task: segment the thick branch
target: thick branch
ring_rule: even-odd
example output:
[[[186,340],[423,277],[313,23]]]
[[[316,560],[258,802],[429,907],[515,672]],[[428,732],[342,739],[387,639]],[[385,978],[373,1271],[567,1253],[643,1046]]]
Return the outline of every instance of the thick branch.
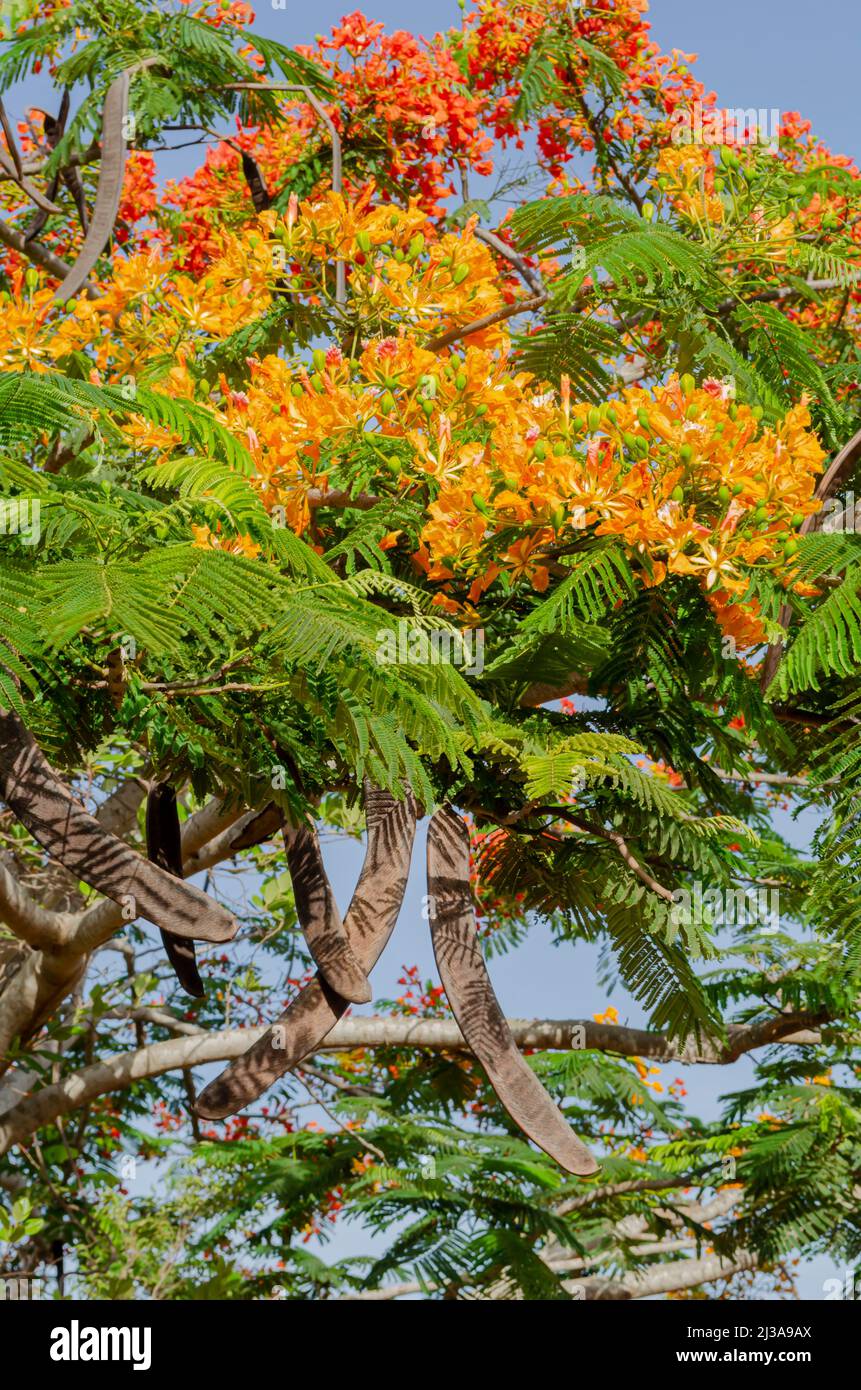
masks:
[[[26,242],[22,234],[16,231],[4,221],[0,219],[0,241],[49,273],[61,281],[65,280],[71,272],[71,266],[37,241]],[[88,298],[98,298],[99,291],[89,280],[85,287]]]
[[[547,296],[545,292],[524,300],[503,307],[465,325],[452,328],[429,340],[425,346],[428,351],[437,352],[453,343],[521,313],[531,311],[540,307],[546,302]]]
[[[128,1084],[171,1071],[237,1058],[266,1033],[264,1026],[174,1037],[85,1068],[57,1084],[46,1087],[11,1110],[0,1127],[0,1154],[44,1125],[81,1107],[99,1096],[124,1089]],[[729,1047],[723,1051],[701,1047],[692,1040],[680,1046],[660,1034],[586,1020],[511,1020],[509,1025],[519,1048],[554,1050],[588,1049],[666,1061],[715,1064],[734,1061],[745,1052],[775,1042],[816,1044],[819,1034],[804,1027],[812,1020],[806,1015],[779,1015],[758,1025],[728,1027]],[[330,1031],[321,1050],[343,1051],[355,1048],[393,1046],[458,1051],[466,1047],[457,1025],[450,1020],[373,1017],[344,1018]]]

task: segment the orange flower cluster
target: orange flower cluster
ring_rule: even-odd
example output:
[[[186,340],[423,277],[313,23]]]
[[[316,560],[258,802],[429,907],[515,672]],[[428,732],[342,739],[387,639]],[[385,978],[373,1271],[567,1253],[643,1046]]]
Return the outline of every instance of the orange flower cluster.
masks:
[[[412,496],[426,509],[415,566],[439,586],[438,603],[465,616],[500,574],[525,578],[541,592],[550,582],[548,548],[588,535],[619,538],[644,585],[660,584],[669,575],[691,575],[705,590],[720,626],[746,648],[766,636],[755,602],[742,602],[752,569],[779,566],[791,578],[794,532],[817,506],[812,493],[823,456],[803,402],[775,426],[763,428],[759,411],[734,402],[722,382],[674,378],[650,391],[633,387],[602,407],[571,401],[567,378],[558,392],[515,370],[502,321],[470,334],[466,351],[430,351],[428,335],[493,315],[505,302],[493,257],[469,224],[461,235],[436,235],[416,203],[400,211],[331,194],[307,206],[263,213],[243,236],[224,234],[220,254],[201,280],[175,270],[153,251],[117,263],[112,281],[98,300],[81,299],[56,327],[48,320],[49,291],[21,286],[25,302],[12,304],[0,320],[0,364],[40,366],[86,349],[100,374],[119,381],[141,356],[173,358],[169,389],[202,402],[248,447],[266,506],[283,506],[289,525],[302,534],[310,524],[309,490],[351,489],[357,474],[382,497]],[[208,349],[264,313],[281,293],[318,305],[335,296],[335,262],[349,263],[352,301],[375,336],[350,358],[340,347],[315,350],[311,360],[249,359],[247,388],[241,392],[205,376]],[[131,444],[166,458],[178,443],[169,432],[133,419],[123,427]],[[220,538],[201,533],[200,544],[222,544]],[[388,546],[398,534],[379,537]]]

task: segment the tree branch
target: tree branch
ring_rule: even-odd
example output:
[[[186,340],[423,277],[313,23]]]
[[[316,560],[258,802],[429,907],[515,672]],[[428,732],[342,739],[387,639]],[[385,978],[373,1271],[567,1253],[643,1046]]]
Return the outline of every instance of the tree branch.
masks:
[[[461,327],[454,327],[427,341],[425,346],[428,351],[437,352],[449,345],[495,324],[508,319],[518,314],[531,311],[540,307],[546,302],[547,297],[546,292],[498,309]]]
[[[129,1084],[171,1071],[237,1058],[268,1031],[264,1026],[173,1037],[86,1067],[60,1082],[43,1088],[10,1111],[0,1126],[0,1155],[31,1133],[103,1095],[125,1089]],[[680,1046],[662,1034],[586,1020],[511,1020],[509,1026],[520,1048],[556,1050],[585,1049],[667,1061],[714,1064],[733,1062],[742,1054],[771,1043],[818,1043],[819,1034],[807,1029],[811,1015],[780,1014],[757,1025],[728,1027],[729,1045],[724,1049],[700,1045],[692,1038]],[[341,1020],[328,1035],[320,1051],[391,1046],[453,1051],[467,1047],[458,1026],[450,1020],[389,1017],[360,1017]]]
[[[36,240],[27,242],[21,233],[16,231],[4,221],[0,219],[0,241],[49,273],[61,281],[65,280],[71,272],[72,267]],[[85,287],[87,295],[91,299],[99,297],[99,290],[91,281],[87,281]]]

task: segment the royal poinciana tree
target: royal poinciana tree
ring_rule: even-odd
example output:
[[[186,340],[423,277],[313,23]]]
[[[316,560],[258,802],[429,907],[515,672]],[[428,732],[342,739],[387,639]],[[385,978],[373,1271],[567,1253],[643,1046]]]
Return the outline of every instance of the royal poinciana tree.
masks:
[[[854,163],[825,149],[796,112],[764,130],[755,113],[726,113],[679,53],[659,53],[639,1],[480,3],[431,40],[353,16],[299,52],[259,35],[246,3],[16,2],[3,7],[0,244],[0,1237],[3,1269],[44,1276],[51,1291],[117,1297],[510,1297],[781,1296],[799,1259],[826,1249],[850,1264],[860,1250],[861,1094],[855,1057],[861,945],[856,779],[861,761],[861,560],[851,492],[859,459],[860,180]],[[483,959],[521,943],[538,917],[549,921],[561,952],[584,940],[605,946],[592,1018],[503,1020]],[[426,916],[442,983],[405,970],[403,996],[352,1016],[400,911],[417,832],[429,816]],[[320,835],[365,836],[365,868],[342,920],[323,866]],[[679,1062],[726,1067],[724,1111],[706,1122],[688,1113]],[[325,1240],[347,1216],[368,1230],[367,1258],[327,1258]],[[640,1004],[644,1027],[624,1027],[605,996],[615,980]],[[182,145],[194,172],[165,184],[158,152]],[[806,808],[817,830],[803,853],[784,813]]]

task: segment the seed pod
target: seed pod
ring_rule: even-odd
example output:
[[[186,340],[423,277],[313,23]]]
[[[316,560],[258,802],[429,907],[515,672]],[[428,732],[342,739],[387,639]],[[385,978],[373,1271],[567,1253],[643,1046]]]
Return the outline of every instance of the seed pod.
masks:
[[[792,515],[791,524],[794,529],[800,528],[804,521],[804,514],[797,512]]]
[[[797,552],[799,544],[795,538],[791,538],[784,544],[784,555],[790,557]]]
[[[743,484],[740,482],[736,482],[733,486],[732,490],[733,496],[738,496],[743,490]]]
[[[468,379],[465,373],[459,373],[456,378],[455,383],[456,389],[461,392],[467,387]]]
[[[587,423],[589,431],[593,433],[599,429],[601,421],[600,411],[595,407],[590,407],[587,417]]]
[[[725,504],[729,502],[731,497],[730,489],[725,485],[721,485],[718,491],[718,497],[721,502]]]

